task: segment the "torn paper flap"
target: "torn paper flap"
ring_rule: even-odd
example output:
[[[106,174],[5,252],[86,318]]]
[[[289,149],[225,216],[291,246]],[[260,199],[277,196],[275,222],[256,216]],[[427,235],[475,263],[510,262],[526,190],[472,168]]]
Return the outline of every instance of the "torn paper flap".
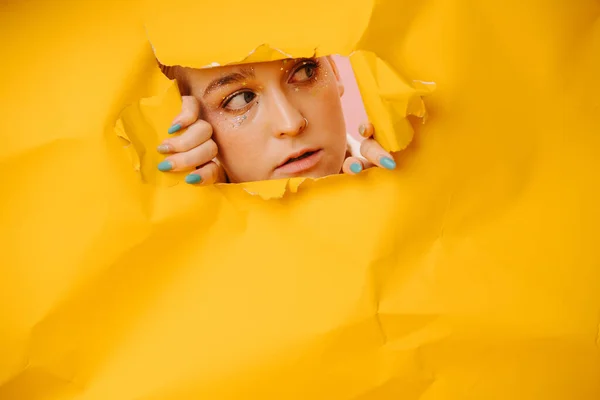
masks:
[[[225,8],[219,1],[175,0],[171,1],[145,0],[145,28],[156,55],[162,64],[199,68],[215,63],[222,65],[233,63],[267,61],[291,57],[311,57],[316,51],[318,56],[333,54],[347,55],[354,50],[369,23],[374,1],[368,0],[355,7],[348,7],[346,1],[336,0],[325,2],[318,0],[308,0],[295,7],[264,7],[259,3],[243,0],[229,0]]]

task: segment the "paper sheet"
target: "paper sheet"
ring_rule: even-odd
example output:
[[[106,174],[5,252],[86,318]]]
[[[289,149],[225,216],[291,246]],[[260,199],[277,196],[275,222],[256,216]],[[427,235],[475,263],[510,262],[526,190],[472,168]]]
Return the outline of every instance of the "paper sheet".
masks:
[[[223,18],[233,22],[225,27],[204,2],[194,2],[196,10],[175,8],[176,0],[152,8],[140,2],[8,2],[2,6],[2,79],[0,238],[3,252],[0,275],[0,400],[241,399],[331,400],[446,399],[597,400],[600,396],[600,256],[598,252],[600,143],[600,2],[592,0],[472,2],[464,0],[400,1],[350,3],[252,1],[252,9],[229,2]],[[434,81],[438,88],[424,99],[429,120],[409,119],[415,134],[390,132],[387,148],[409,146],[397,155],[398,169],[394,172],[373,169],[355,177],[339,176],[304,182],[280,198],[267,200],[249,193],[244,185],[223,185],[201,188],[142,178],[131,145],[115,134],[115,123],[129,105],[164,92],[147,37],[163,59],[175,58],[145,26],[140,10],[160,11],[166,19],[157,28],[204,35],[193,43],[207,60],[236,61],[249,41],[287,39],[282,51],[296,53],[320,47],[324,53],[375,54],[381,61],[362,59],[373,80],[358,80],[362,90],[403,90],[401,85],[386,86],[390,73],[415,90],[412,81]],[[366,109],[384,126],[402,130],[401,110],[386,102],[394,93],[365,94]],[[306,30],[289,29],[293,12]]]

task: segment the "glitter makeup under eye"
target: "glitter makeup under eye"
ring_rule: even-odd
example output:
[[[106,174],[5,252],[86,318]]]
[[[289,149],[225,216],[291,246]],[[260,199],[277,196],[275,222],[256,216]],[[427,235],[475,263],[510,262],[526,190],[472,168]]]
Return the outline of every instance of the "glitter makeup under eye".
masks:
[[[243,115],[233,118],[233,122],[232,127],[235,128],[239,127],[247,118],[247,115]]]

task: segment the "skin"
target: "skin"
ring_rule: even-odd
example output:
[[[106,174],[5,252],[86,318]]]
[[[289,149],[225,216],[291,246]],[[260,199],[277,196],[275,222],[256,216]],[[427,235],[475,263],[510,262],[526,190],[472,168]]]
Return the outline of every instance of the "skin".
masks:
[[[159,146],[158,151],[169,155],[162,164],[168,163],[170,171],[193,170],[186,182],[206,184],[217,182],[242,182],[284,178],[299,176],[316,178],[342,172],[354,174],[374,165],[381,166],[381,160],[387,156],[393,165],[393,158],[372,138],[373,128],[371,124],[364,124],[360,131],[367,139],[362,142],[360,154],[347,157],[346,131],[340,98],[345,91],[336,66],[330,56],[317,59],[298,59],[201,69],[175,67],[167,73],[178,80],[183,97],[182,113],[174,119],[170,132],[186,129],[182,133],[167,139]],[[303,150],[319,150],[319,158],[315,165],[301,172],[287,171],[278,168],[289,158]],[[390,169],[390,161],[386,166]]]

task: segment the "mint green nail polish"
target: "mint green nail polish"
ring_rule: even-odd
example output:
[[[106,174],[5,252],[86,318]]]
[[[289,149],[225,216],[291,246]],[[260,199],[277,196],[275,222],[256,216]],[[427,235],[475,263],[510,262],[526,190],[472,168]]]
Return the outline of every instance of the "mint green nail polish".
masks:
[[[171,134],[173,134],[177,132],[181,129],[181,125],[179,124],[174,124],[168,129],[168,133]]]
[[[166,159],[158,164],[158,169],[163,172],[165,172],[170,171],[173,167],[172,163]]]
[[[358,163],[354,162],[356,163],[352,163],[350,167],[351,172],[355,173],[356,174],[360,173],[362,170],[362,165]]]
[[[201,176],[197,174],[190,174],[186,176],[185,181],[186,183],[191,184],[195,184],[200,182],[201,180]]]
[[[382,157],[380,160],[381,165],[385,168],[389,170],[392,170],[396,168],[396,164],[394,160],[389,157]]]
[[[364,125],[360,125],[359,128],[359,134],[363,137],[366,130],[365,126]]]

